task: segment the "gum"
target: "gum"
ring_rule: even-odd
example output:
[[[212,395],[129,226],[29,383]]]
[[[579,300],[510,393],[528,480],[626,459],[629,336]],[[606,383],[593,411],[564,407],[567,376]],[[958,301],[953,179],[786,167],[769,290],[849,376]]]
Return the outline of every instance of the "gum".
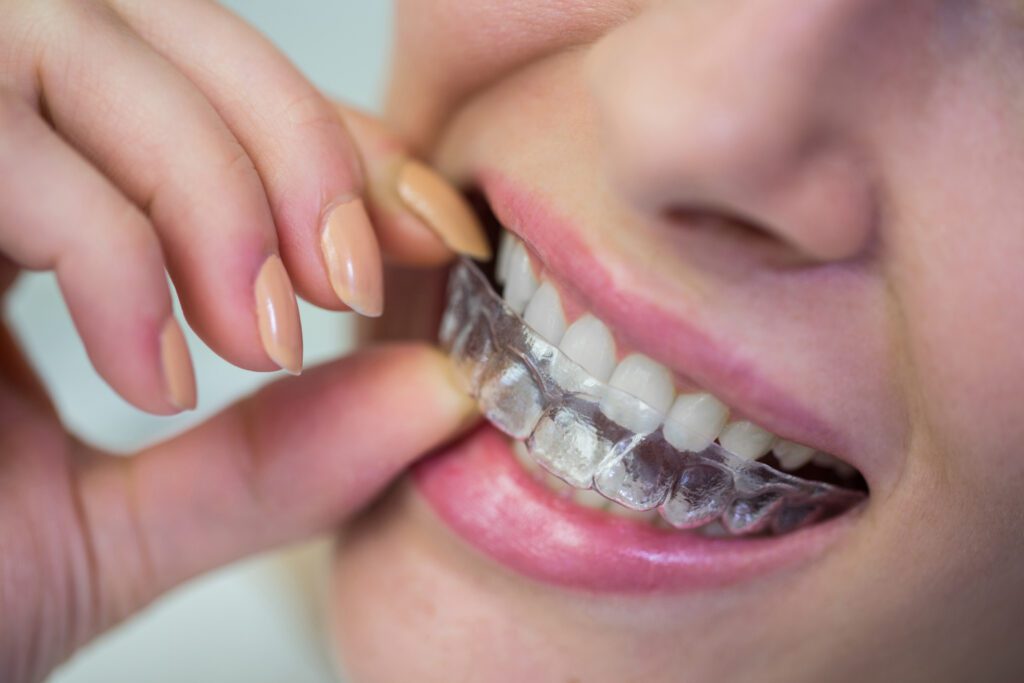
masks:
[[[575,488],[594,489],[609,499],[634,510],[657,510],[672,527],[691,530],[718,521],[730,534],[787,533],[808,524],[844,512],[864,500],[865,493],[797,477],[759,462],[743,459],[714,444],[699,453],[674,449],[664,438],[660,429],[661,415],[640,400],[596,380],[532,330],[495,292],[483,274],[470,260],[462,259],[453,267],[448,286],[448,303],[438,332],[441,345],[448,352],[487,419],[508,436],[524,441],[530,455],[545,469]],[[602,401],[626,407],[635,418],[630,424],[652,425],[650,431],[631,431],[608,418],[601,409]]]

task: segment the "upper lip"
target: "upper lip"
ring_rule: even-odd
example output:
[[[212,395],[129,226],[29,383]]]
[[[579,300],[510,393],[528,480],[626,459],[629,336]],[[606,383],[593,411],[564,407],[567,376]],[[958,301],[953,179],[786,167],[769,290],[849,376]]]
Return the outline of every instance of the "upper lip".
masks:
[[[515,231],[539,258],[560,289],[570,291],[586,307],[611,327],[634,348],[654,358],[713,394],[744,416],[781,437],[805,444],[840,457],[856,467],[871,481],[856,453],[851,453],[841,432],[797,398],[783,391],[768,379],[752,359],[726,340],[715,337],[713,330],[700,328],[693,321],[630,290],[621,273],[629,271],[630,264],[615,260],[615,255],[595,255],[579,237],[580,233],[563,217],[555,213],[538,198],[527,193],[504,176],[490,170],[479,173],[476,179],[502,226],[515,226]]]

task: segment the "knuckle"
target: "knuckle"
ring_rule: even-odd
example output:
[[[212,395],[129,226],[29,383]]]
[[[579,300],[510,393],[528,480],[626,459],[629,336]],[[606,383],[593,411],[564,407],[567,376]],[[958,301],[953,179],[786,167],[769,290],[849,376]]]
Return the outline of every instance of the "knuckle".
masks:
[[[162,259],[162,252],[158,238],[146,216],[132,202],[124,201],[113,216],[109,226],[108,242],[105,246],[106,253],[124,255],[131,254],[133,259],[139,262],[159,263]]]
[[[290,130],[298,134],[307,133],[311,131],[316,132],[336,133],[344,130],[341,119],[335,111],[317,91],[311,87],[306,87],[288,99],[282,109],[280,119]]]

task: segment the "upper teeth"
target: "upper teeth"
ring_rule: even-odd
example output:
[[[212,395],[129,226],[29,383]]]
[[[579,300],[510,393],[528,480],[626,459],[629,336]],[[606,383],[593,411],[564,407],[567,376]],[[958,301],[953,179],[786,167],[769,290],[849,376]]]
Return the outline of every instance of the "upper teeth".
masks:
[[[517,313],[522,314],[531,299],[538,289],[539,283],[533,272],[532,266],[524,245],[515,239],[509,246],[511,253],[507,260],[504,297],[509,306]],[[503,242],[502,247],[507,246]]]
[[[523,316],[524,320],[539,334],[551,343],[557,345],[561,342],[566,331],[566,322],[559,294],[550,282],[543,282],[537,289],[527,304]]]
[[[634,353],[623,358],[618,364],[612,374],[608,384],[642,401],[655,412],[644,410],[633,401],[620,400],[621,394],[610,392],[603,397],[601,404],[602,411],[610,418],[618,423],[639,433],[646,433],[654,430],[662,423],[675,395],[673,379],[668,369],[644,355]]]
[[[619,360],[614,339],[608,327],[589,312],[568,325],[559,293],[551,282],[537,277],[524,244],[506,231],[502,237],[496,264],[496,279],[504,284],[504,298],[511,309],[522,314],[526,323],[596,379],[639,399],[652,410],[640,410],[634,401],[625,401],[615,392],[608,392],[601,401],[601,409],[609,418],[637,432],[650,432],[663,424],[663,435],[670,444],[679,450],[702,451],[717,438],[723,447],[744,458],[757,459],[774,450],[782,469],[797,470],[813,458],[816,463],[830,466],[841,472],[852,469],[845,463],[816,452],[813,448],[781,439],[748,420],[728,421],[729,410],[720,400],[706,392],[676,394],[672,373],[664,365],[636,352]]]
[[[611,333],[605,324],[591,314],[585,314],[570,325],[559,343],[560,349],[571,359],[596,379],[602,382],[608,382],[616,366],[616,352],[615,343]]]
[[[728,416],[728,408],[720,401],[709,393],[683,393],[678,396],[668,414],[663,432],[667,441],[679,450],[700,451],[712,443],[726,424]]]

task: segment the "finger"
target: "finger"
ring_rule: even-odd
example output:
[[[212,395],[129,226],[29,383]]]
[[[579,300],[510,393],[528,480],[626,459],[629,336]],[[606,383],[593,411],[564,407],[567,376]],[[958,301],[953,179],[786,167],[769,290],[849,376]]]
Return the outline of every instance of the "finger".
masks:
[[[188,0],[169,6],[165,3],[114,2],[121,15],[201,89],[250,155],[263,181],[276,223],[282,256],[300,294],[315,304],[334,309],[350,308],[370,317],[379,315],[383,307],[382,260],[375,233],[362,199],[364,185],[360,161],[342,123],[326,100],[265,38],[227,10],[212,2]]]
[[[462,194],[437,172],[413,158],[383,122],[367,114],[336,103],[336,111],[344,119],[365,164],[368,204],[383,251],[396,264],[424,267],[441,265],[449,261],[454,253],[485,261],[491,259],[491,251],[486,234],[471,207]]]
[[[353,298],[351,280],[379,281],[379,260],[370,256],[377,241],[387,257],[409,264],[437,264],[451,259],[453,251],[488,259],[488,243],[463,198],[436,174],[410,159],[400,141],[377,121],[350,111],[358,127],[347,130],[335,108],[265,39],[237,17],[215,4],[194,0],[172,10],[158,3],[117,2],[131,23],[198,84],[248,150],[262,176],[273,207],[285,258],[302,294],[319,305],[331,306],[332,289],[344,300]],[[368,210],[376,229],[375,240],[363,209]],[[372,275],[361,263],[373,263]]]
[[[27,399],[46,414],[51,416],[57,413],[47,394],[43,385],[21,352],[15,340],[5,324],[0,323],[0,387],[5,385]]]
[[[394,346],[370,350],[315,369],[299,379],[278,383],[219,415],[194,430],[131,459],[105,458],[85,471],[80,485],[91,537],[105,549],[97,557],[100,584],[118,596],[131,595],[134,607],[184,579],[242,556],[332,527],[359,510],[415,459],[466,429],[474,415],[474,405],[453,381],[449,361],[427,346]]]
[[[56,15],[54,22],[69,22],[72,28],[88,24],[88,30],[64,31],[66,39],[40,56],[39,77],[48,113],[57,128],[137,204],[146,208],[161,239],[170,272],[190,324],[213,349],[233,363],[252,370],[286,369],[297,373],[301,367],[302,343],[297,309],[290,279],[279,257],[273,220],[261,181],[246,152],[201,92],[181,73],[148,46],[112,12],[102,13],[90,3],[75,4],[76,11]]]
[[[55,135],[20,97],[0,88],[0,252],[28,269],[54,269],[67,305],[94,367],[120,395],[136,406],[154,413],[173,413],[195,406],[195,387],[190,357],[174,317],[159,243],[146,218],[101,175]]]

